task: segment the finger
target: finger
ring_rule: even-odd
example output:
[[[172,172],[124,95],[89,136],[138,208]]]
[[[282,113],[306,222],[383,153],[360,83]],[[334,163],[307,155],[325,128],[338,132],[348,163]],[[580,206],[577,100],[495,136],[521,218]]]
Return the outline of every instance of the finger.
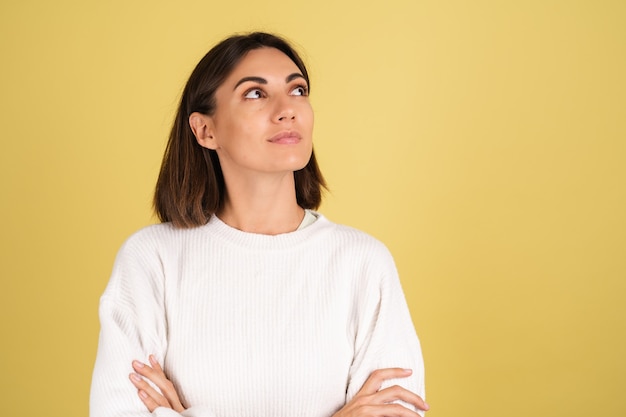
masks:
[[[145,380],[138,374],[132,373],[129,378],[138,391],[138,393],[144,404],[148,407],[151,413],[156,407],[161,406],[171,408],[166,398],[157,391]]]
[[[421,397],[407,389],[398,385],[397,385],[383,389],[371,397],[376,399],[376,401],[380,401],[384,403],[389,403],[400,400],[408,404],[410,404],[421,410],[427,411],[430,407]]]
[[[153,354],[150,354],[149,357],[149,361],[152,367],[155,371],[159,372],[164,375],[165,375],[163,370],[162,369],[159,362],[158,362]]]
[[[140,375],[145,378],[149,380],[161,389],[166,386],[167,378],[159,366],[158,370],[150,366],[139,361],[135,360],[132,364],[133,369]]]
[[[159,405],[146,392],[142,390],[139,390],[138,393],[139,397],[151,414],[157,407],[158,409]]]
[[[403,406],[398,404],[382,404],[380,405],[370,405],[361,407],[359,411],[358,415],[362,415],[380,417],[421,417],[418,413]]]
[[[357,395],[370,395],[375,393],[381,388],[382,384],[385,380],[399,378],[406,378],[412,374],[412,370],[400,368],[382,368],[384,369],[379,369],[372,372]]]
[[[158,386],[162,394],[168,401],[171,407],[176,411],[181,412],[185,409],[180,400],[177,392],[172,382],[168,379],[159,363],[156,359],[154,355],[150,354],[149,357],[149,361],[152,369],[157,377],[156,379],[149,378]]]

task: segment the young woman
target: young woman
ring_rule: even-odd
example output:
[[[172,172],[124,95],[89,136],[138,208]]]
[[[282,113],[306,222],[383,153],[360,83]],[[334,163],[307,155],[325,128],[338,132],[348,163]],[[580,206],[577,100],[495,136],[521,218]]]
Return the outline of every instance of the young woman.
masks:
[[[90,412],[92,417],[145,416],[234,417],[357,416],[416,416],[428,408],[424,401],[422,355],[391,255],[381,243],[362,232],[332,223],[316,211],[324,184],[312,148],[313,113],[308,96],[311,84],[301,57],[282,39],[262,32],[228,38],[213,48],[198,64],[186,85],[167,147],[155,193],[155,209],[163,223],[148,227],[131,236],[120,250],[109,283],[100,301],[101,332],[91,391]]]

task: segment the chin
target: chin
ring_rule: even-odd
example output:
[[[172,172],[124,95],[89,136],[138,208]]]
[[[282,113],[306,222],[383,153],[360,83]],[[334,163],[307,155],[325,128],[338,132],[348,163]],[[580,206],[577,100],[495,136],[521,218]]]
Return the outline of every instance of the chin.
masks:
[[[292,155],[288,158],[286,158],[285,163],[289,170],[293,171],[297,171],[303,169],[307,165],[311,158],[311,153],[304,155]]]

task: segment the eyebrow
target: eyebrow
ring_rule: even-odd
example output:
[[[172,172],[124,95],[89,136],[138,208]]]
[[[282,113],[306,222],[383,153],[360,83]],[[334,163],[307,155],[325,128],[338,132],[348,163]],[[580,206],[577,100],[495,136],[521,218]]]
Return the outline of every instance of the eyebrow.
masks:
[[[247,76],[249,77],[244,77],[238,81],[235,85],[234,89],[235,89],[240,85],[245,82],[255,82],[261,84],[268,84],[267,80],[261,77],[255,76]],[[302,74],[298,73],[292,73],[285,78],[285,82],[288,83],[298,78],[300,78],[305,79],[305,78]]]

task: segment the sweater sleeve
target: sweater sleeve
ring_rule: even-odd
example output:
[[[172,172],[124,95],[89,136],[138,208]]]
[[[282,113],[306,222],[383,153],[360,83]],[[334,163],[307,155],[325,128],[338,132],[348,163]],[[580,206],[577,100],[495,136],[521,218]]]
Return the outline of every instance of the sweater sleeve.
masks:
[[[133,372],[131,364],[133,360],[146,361],[149,354],[154,354],[161,362],[166,352],[167,344],[167,328],[164,305],[163,273],[157,254],[150,242],[140,241],[131,237],[120,250],[116,259],[111,277],[106,289],[100,300],[99,314],[101,327],[97,354],[92,379],[90,398],[90,417],[213,417],[212,413],[203,407],[191,407],[181,414],[169,409],[159,407],[151,414],[138,397],[136,389],[129,380],[129,374]]]
[[[346,403],[356,395],[372,372],[378,369],[395,367],[413,370],[411,377],[384,381],[381,389],[395,385],[401,386],[425,399],[424,368],[420,344],[414,328],[406,300],[402,290],[393,258],[387,249],[381,243],[374,255],[369,257],[365,270],[356,310],[356,334],[354,358],[350,371]],[[413,406],[399,402],[408,408],[415,410]]]

